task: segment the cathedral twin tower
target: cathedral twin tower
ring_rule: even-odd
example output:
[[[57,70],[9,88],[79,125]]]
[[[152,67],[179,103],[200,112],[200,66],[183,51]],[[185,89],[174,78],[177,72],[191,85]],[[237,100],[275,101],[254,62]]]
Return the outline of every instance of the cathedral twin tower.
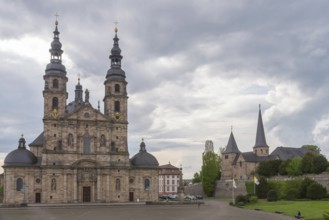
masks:
[[[45,84],[43,92],[44,102],[43,131],[30,145],[30,152],[25,145],[25,140],[23,136],[19,141],[18,148],[7,155],[4,162],[4,204],[35,203],[65,203],[100,202],[154,201],[158,199],[158,161],[154,156],[146,151],[145,142],[141,143],[139,152],[130,159],[129,158],[127,135],[127,103],[128,99],[126,87],[127,83],[125,73],[121,68],[122,57],[116,27],[113,47],[110,55],[111,67],[106,73],[104,103],[104,114],[98,109],[93,108],[89,101],[89,91],[85,90],[85,96],[83,100],[83,90],[79,80],[75,88],[75,97],[73,101],[67,104],[68,93],[67,88],[68,79],[66,69],[62,62],[62,45],[59,39],[58,23],[56,20],[53,40],[49,51],[51,56],[50,62],[47,66],[43,77]]]

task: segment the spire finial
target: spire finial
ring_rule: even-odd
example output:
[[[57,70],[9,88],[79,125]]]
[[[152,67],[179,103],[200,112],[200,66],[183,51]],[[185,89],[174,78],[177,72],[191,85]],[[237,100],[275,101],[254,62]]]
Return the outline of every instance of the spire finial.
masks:
[[[100,111],[100,101],[98,101],[98,111]]]
[[[259,110],[261,110],[261,104],[259,104]]]
[[[231,124],[231,133],[233,130],[233,126]]]
[[[23,132],[21,135],[21,138],[25,137],[24,136]]]
[[[58,23],[58,16],[59,16],[57,12],[56,12],[54,16],[56,17],[55,24],[57,27]]]
[[[119,32],[118,31],[118,21],[116,19],[114,23],[115,25],[115,33]]]
[[[80,73],[78,73],[78,84],[80,84]]]
[[[142,138],[142,142],[144,142],[144,138]]]

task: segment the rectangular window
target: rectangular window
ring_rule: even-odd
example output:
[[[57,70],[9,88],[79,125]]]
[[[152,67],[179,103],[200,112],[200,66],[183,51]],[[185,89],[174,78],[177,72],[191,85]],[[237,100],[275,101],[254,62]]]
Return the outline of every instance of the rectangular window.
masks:
[[[173,176],[172,174],[172,178],[175,178],[174,174]]]
[[[167,192],[170,191],[169,186],[167,186]]]
[[[172,180],[172,184],[175,184],[175,180]]]
[[[169,180],[167,180],[167,184],[170,184]]]
[[[173,185],[172,187],[172,191],[175,191],[175,187]]]
[[[84,137],[83,140],[83,153],[85,154],[89,154],[90,152],[90,146],[91,142],[90,138],[88,138]]]

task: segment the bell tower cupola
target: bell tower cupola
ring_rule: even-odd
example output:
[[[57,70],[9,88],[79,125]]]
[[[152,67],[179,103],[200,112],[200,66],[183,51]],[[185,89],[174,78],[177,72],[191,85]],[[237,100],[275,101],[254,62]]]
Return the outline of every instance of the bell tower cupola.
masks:
[[[127,100],[128,98],[126,88],[127,83],[125,73],[121,68],[121,63],[122,59],[121,50],[119,46],[118,29],[116,25],[115,30],[115,36],[113,39],[114,43],[109,58],[111,62],[111,67],[107,72],[106,79],[104,83],[105,87],[104,108],[104,114],[108,117],[112,119],[117,123],[127,123]]]
[[[127,84],[125,73],[121,68],[122,60],[121,50],[119,46],[118,30],[116,22],[115,35],[113,39],[114,43],[109,57],[111,64],[110,68],[107,72],[106,77],[104,84],[105,85],[104,108],[104,115],[112,122],[114,130],[112,131],[112,135],[116,137],[112,145],[120,151],[128,154],[127,135],[127,128],[128,124],[127,117],[128,113],[127,111],[128,99],[127,92],[126,88]],[[128,161],[127,157],[124,159]]]
[[[68,96],[66,86],[67,88],[67,83],[68,79],[66,76],[66,69],[62,62],[62,53],[63,55],[62,45],[59,39],[58,22],[56,18],[55,25],[55,29],[53,32],[54,35],[53,40],[51,43],[51,48],[49,49],[50,55],[50,63],[46,67],[44,78],[45,84],[43,92],[44,102],[44,119],[57,119],[65,114],[66,100]]]

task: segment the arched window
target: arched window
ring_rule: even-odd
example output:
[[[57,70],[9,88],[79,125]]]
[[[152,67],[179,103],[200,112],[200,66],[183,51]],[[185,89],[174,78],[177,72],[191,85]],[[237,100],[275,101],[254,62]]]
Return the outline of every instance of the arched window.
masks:
[[[22,178],[18,178],[16,181],[16,191],[23,191],[23,182]]]
[[[121,187],[120,179],[118,178],[117,177],[115,187],[116,191],[120,191]]]
[[[58,79],[54,79],[52,82],[52,87],[54,88],[58,88]]]
[[[106,146],[106,139],[105,135],[101,135],[100,142],[100,146]]]
[[[73,146],[74,142],[74,139],[73,134],[69,133],[68,138],[68,146]]]
[[[58,107],[58,98],[56,97],[55,96],[52,100],[52,109],[57,109]]]
[[[115,112],[120,112],[120,102],[119,101],[115,101],[115,105],[114,108]]]
[[[120,85],[119,84],[115,84],[115,92],[118,93],[120,92]]]
[[[51,191],[56,191],[56,180],[54,177],[51,181]]]
[[[150,180],[149,179],[145,179],[144,182],[144,188],[145,190],[149,190],[150,188]]]

